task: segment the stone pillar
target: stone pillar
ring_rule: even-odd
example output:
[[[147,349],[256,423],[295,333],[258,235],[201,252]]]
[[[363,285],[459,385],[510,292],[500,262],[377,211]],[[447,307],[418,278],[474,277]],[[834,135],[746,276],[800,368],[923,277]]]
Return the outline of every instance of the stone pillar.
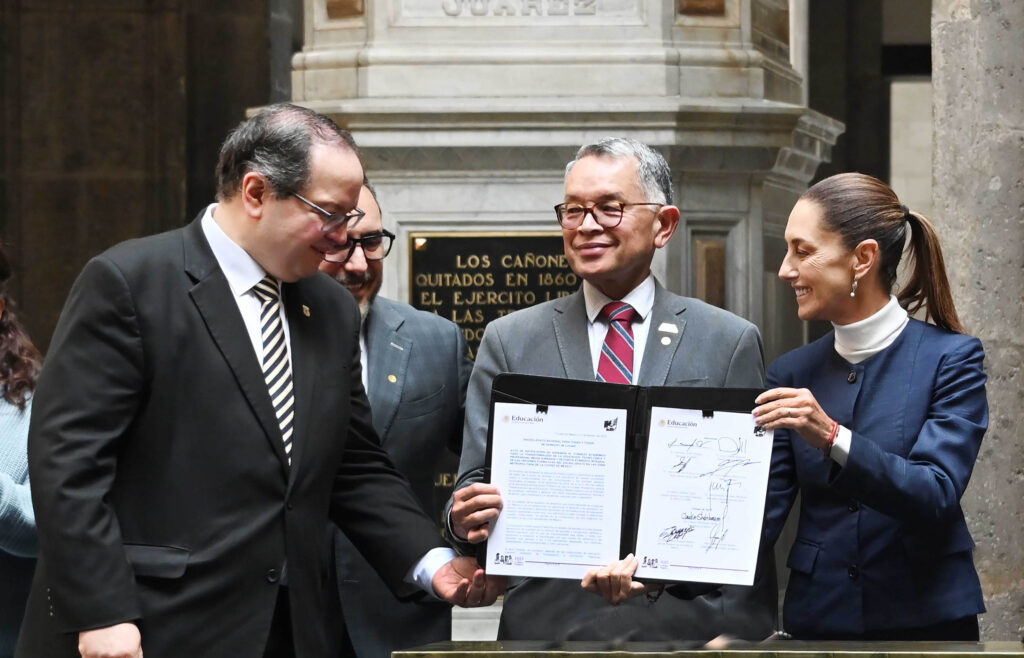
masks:
[[[981,339],[986,347],[990,425],[963,504],[977,544],[975,555],[989,612],[982,616],[982,640],[1020,639],[1024,607],[1024,524],[1020,523],[1024,492],[1024,433],[1019,411],[1024,407],[1024,342],[1021,338],[1024,273],[1024,52],[1020,35],[1024,32],[1024,4],[1017,2],[968,2],[964,0],[934,0],[932,12],[934,151],[933,180],[935,222],[940,232],[957,308],[968,331]]]
[[[785,0],[305,0],[306,46],[294,59],[293,94],[296,101],[328,114],[353,131],[386,208],[399,229],[382,294],[408,300],[408,238],[411,231],[558,231],[552,207],[562,199],[564,166],[579,145],[610,135],[629,135],[661,149],[673,167],[683,220],[678,234],[655,262],[655,272],[672,291],[702,295],[766,328],[768,357],[801,342],[802,330],[793,309],[779,310],[787,298],[763,272],[777,268],[779,238],[792,205],[830,149],[843,126],[805,107],[802,79],[789,63],[789,3]],[[767,330],[765,316],[785,318]]]

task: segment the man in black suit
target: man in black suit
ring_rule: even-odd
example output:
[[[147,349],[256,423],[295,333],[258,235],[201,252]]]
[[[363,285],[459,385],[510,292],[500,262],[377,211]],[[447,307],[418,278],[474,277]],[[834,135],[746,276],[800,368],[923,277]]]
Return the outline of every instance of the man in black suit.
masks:
[[[328,656],[336,651],[330,608],[328,519],[338,523],[396,594],[414,594],[416,585],[453,603],[485,605],[497,596],[474,560],[451,559],[403,478],[395,471],[375,436],[360,375],[358,308],[349,293],[316,270],[323,257],[347,248],[347,227],[363,215],[356,205],[364,175],[351,137],[328,119],[304,108],[279,104],[240,124],[223,143],[218,170],[218,202],[183,229],[118,245],[88,262],[74,285],[57,326],[36,394],[29,443],[30,474],[39,530],[40,555],[17,654],[22,658],[82,657],[193,657]]]
[[[340,257],[324,261],[320,268],[348,288],[359,304],[363,320],[361,335],[364,385],[371,403],[373,426],[397,469],[408,478],[424,510],[439,518],[440,510],[435,511],[435,474],[448,456],[461,450],[463,413],[466,389],[472,366],[460,327],[438,315],[378,296],[384,273],[384,259],[389,252],[393,235],[385,229],[375,190],[367,183],[363,187],[357,204],[367,215],[348,231],[354,248]],[[393,651],[451,639],[451,607],[437,600],[398,601],[342,532],[337,532],[335,550],[339,593],[352,652],[359,658],[389,658]]]

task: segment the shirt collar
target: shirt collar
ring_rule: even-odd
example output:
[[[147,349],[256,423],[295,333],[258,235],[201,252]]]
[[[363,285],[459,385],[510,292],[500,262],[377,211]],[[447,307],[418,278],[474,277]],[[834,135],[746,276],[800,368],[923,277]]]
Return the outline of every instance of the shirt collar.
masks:
[[[654,276],[650,273],[640,284],[620,300],[613,300],[600,291],[594,286],[584,279],[583,292],[588,320],[592,324],[605,305],[613,301],[622,301],[629,304],[639,315],[642,321],[646,320],[653,307],[655,292]]]
[[[237,297],[246,294],[260,281],[266,276],[266,271],[241,247],[230,238],[222,229],[213,217],[218,204],[214,203],[208,206],[201,220],[201,226],[205,236],[221,269],[224,273],[233,295]]]

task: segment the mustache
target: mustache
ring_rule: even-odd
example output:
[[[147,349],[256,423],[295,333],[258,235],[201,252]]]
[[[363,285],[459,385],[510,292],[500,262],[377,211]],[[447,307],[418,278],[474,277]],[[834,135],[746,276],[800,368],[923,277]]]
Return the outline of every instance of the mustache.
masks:
[[[334,276],[335,280],[344,285],[364,285],[372,282],[373,278],[372,274],[368,270],[360,274],[348,273],[343,270],[340,271]]]

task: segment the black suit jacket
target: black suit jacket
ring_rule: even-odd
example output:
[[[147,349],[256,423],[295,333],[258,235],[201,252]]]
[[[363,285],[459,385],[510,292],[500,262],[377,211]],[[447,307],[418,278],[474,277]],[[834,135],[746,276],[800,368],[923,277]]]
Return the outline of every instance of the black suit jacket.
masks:
[[[472,367],[460,327],[432,313],[417,310],[408,305],[378,297],[373,302],[366,320],[368,387],[374,426],[395,466],[409,479],[423,509],[436,518],[434,476],[452,450],[461,450],[463,412],[466,388]],[[389,658],[393,651],[451,639],[451,606],[427,597],[416,601],[398,602],[362,556],[356,553],[345,534],[338,532],[336,552],[340,596],[348,635],[358,658]]]
[[[335,641],[328,615],[330,597],[328,518],[340,525],[395,591],[413,593],[401,579],[417,558],[441,543],[435,526],[423,514],[407,483],[393,468],[374,435],[360,377],[357,308],[348,292],[323,275],[282,286],[291,340],[296,409],[292,467],[288,467],[262,371],[225,278],[197,221],[182,229],[118,245],[88,263],[74,285],[55,332],[38,387],[29,439],[30,474],[39,529],[40,555],[17,656],[76,656],[77,631],[134,620],[139,624],[146,658],[193,656],[262,657],[283,567],[286,563],[297,656],[330,656]]]

